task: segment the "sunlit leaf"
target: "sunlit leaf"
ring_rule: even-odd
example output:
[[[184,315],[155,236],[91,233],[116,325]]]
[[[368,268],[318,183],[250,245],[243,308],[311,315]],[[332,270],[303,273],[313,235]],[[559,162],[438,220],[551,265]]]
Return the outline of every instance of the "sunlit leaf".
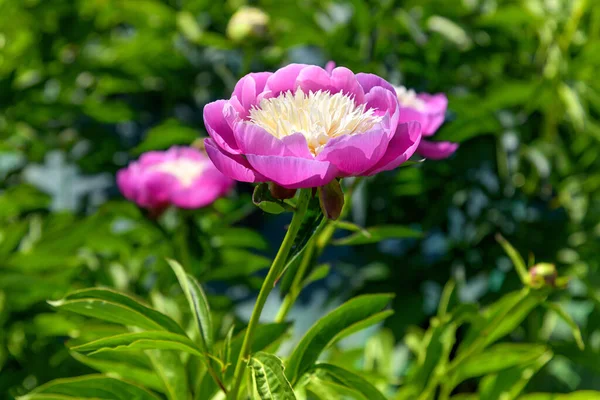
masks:
[[[128,296],[108,289],[95,288],[76,291],[69,294],[61,300],[49,302],[55,308],[128,326],[136,326],[150,330],[164,330],[185,335],[185,333],[177,323],[167,316],[151,308]]]
[[[382,295],[365,295],[354,298],[345,303],[322,318],[313,325],[300,341],[294,350],[288,362],[286,374],[294,384],[300,376],[314,365],[321,353],[339,333],[382,311],[388,304],[392,297],[391,295],[386,294]]]
[[[253,388],[253,393],[257,394],[257,398],[261,400],[295,400],[296,397],[292,388],[283,371],[283,363],[280,359],[273,355],[265,352],[258,352],[252,356],[248,364],[251,371],[251,375]]]

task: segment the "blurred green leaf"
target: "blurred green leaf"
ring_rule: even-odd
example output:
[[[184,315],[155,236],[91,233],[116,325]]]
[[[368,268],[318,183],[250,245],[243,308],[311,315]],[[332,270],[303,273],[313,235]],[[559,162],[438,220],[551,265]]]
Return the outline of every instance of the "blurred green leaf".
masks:
[[[401,226],[394,226],[390,225],[388,226],[380,226],[368,228],[365,229],[340,239],[334,240],[333,244],[338,246],[353,245],[360,245],[373,243],[377,243],[383,240],[389,239],[408,238],[418,238],[422,237],[422,233],[407,227]]]
[[[579,391],[568,394],[537,393],[528,394],[518,397],[519,400],[596,400],[600,399],[600,392],[594,391],[585,390],[583,391]]]
[[[569,314],[558,304],[550,302],[545,302],[542,304],[557,315],[568,325],[571,330],[572,334],[579,349],[582,351],[585,349],[585,344],[584,344],[579,326],[577,324]]]
[[[134,365],[129,361],[128,357],[132,354],[127,352],[122,353],[122,359],[117,359],[113,356],[109,358],[104,355],[99,354],[90,356],[86,356],[72,351],[71,355],[75,360],[96,370],[114,377],[141,385],[149,389],[156,390],[160,392],[164,392],[165,388],[159,378],[153,370]]]
[[[521,392],[534,375],[538,371],[552,358],[552,352],[547,351],[530,364],[523,364],[503,370],[498,373],[486,376],[480,383],[479,391],[481,400],[495,400],[501,398],[508,400],[516,399]]]
[[[67,398],[88,399],[110,398],[116,400],[159,400],[159,398],[150,392],[138,386],[117,379],[99,375],[89,375],[75,378],[59,379],[48,383],[41,386],[25,396],[19,397],[19,400],[43,400],[54,399],[59,400]]]
[[[547,351],[546,347],[542,345],[519,343],[501,343],[492,346],[480,353],[473,355],[458,365],[452,378],[455,385],[469,378],[490,374],[512,367],[522,365],[527,365],[538,359]]]
[[[341,367],[330,364],[322,363],[317,363],[314,368],[317,371],[323,372],[341,385],[345,386],[362,394],[366,400],[386,400],[386,397],[376,388],[370,383],[362,377]]]
[[[174,119],[169,119],[147,131],[145,138],[141,143],[132,150],[133,155],[139,155],[145,152],[156,150],[163,150],[175,145],[189,145],[195,140],[200,139],[199,132],[189,127],[182,124],[178,121]]]

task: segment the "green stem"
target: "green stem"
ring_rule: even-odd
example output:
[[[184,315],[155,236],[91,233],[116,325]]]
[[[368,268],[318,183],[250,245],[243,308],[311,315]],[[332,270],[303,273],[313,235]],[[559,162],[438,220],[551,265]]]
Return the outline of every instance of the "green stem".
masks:
[[[308,206],[309,201],[312,195],[310,189],[301,189],[296,209],[286,235],[265,279],[261,288],[244,337],[241,350],[236,363],[233,381],[233,385],[227,396],[227,400],[237,400],[238,394],[244,373],[245,361],[249,356],[254,333],[258,325],[259,319],[267,299],[275,284],[277,278],[284,267],[295,238],[297,235]]]
[[[277,323],[283,322],[301,291],[301,287],[304,276],[310,264],[315,248],[315,240],[310,240],[304,253],[301,260],[301,263],[290,287],[290,291],[285,297],[282,303],[275,319]]]
[[[335,232],[336,226],[333,221],[327,221],[326,225],[321,225],[309,242],[302,258],[301,263],[291,285],[288,293],[285,297],[275,318],[275,322],[280,322],[284,321],[300,293],[303,287],[305,275],[315,252],[318,258],[329,243]],[[360,177],[356,177],[345,193],[344,205],[339,219],[342,220],[348,213],[350,209],[352,196],[362,179]]]

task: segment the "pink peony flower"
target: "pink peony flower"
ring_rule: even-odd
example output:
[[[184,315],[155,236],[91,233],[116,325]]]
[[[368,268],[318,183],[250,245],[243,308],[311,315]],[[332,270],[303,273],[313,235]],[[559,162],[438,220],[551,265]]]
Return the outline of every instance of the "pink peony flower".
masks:
[[[274,72],[250,73],[238,82],[230,99],[209,103],[204,109],[204,121],[210,137],[205,140],[206,151],[218,169],[226,175],[239,181],[250,182],[272,182],[289,189],[317,187],[325,185],[337,177],[368,175],[395,168],[410,158],[417,148],[421,137],[419,124],[415,122],[399,123],[400,109],[394,88],[382,78],[371,74],[355,74],[343,67],[324,69],[313,65],[291,64]]]
[[[414,90],[400,86],[395,88],[401,108],[400,115],[400,122],[417,121],[421,124],[422,136],[427,137],[432,136],[438,129],[444,121],[446,111],[448,102],[444,94],[436,94],[432,95],[425,93],[415,93]],[[459,144],[445,141],[436,142],[422,139],[416,152],[426,158],[435,159],[442,159],[451,156],[457,149]]]
[[[206,206],[225,194],[232,188],[234,181],[227,177],[217,170],[204,153],[192,147],[173,147],[166,151],[155,151],[144,153],[139,159],[117,173],[117,183],[124,196],[142,207],[159,213],[171,204],[180,208],[191,209]]]

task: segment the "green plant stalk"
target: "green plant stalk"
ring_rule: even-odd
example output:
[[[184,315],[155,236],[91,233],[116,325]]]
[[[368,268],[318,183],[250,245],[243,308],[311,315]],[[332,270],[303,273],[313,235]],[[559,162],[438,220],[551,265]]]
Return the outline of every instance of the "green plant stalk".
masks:
[[[307,209],[310,198],[312,195],[312,189],[301,189],[296,209],[289,227],[281,246],[273,262],[260,290],[256,303],[251,316],[237,361],[234,372],[233,384],[227,396],[227,400],[236,400],[244,374],[245,361],[249,356],[254,333],[258,325],[259,319],[267,299],[275,284],[277,278],[284,267],[295,238],[297,236],[302,221]]]
[[[305,275],[315,252],[317,257],[320,256],[324,249],[330,242],[336,229],[335,221],[327,221],[327,223],[319,227],[314,236],[310,240],[301,260],[301,263],[291,284],[289,293],[284,298],[275,319],[275,323],[284,321],[300,293],[302,289]],[[361,177],[356,177],[344,195],[344,205],[339,219],[341,220],[347,216],[351,206],[351,199],[354,192],[362,180]]]

